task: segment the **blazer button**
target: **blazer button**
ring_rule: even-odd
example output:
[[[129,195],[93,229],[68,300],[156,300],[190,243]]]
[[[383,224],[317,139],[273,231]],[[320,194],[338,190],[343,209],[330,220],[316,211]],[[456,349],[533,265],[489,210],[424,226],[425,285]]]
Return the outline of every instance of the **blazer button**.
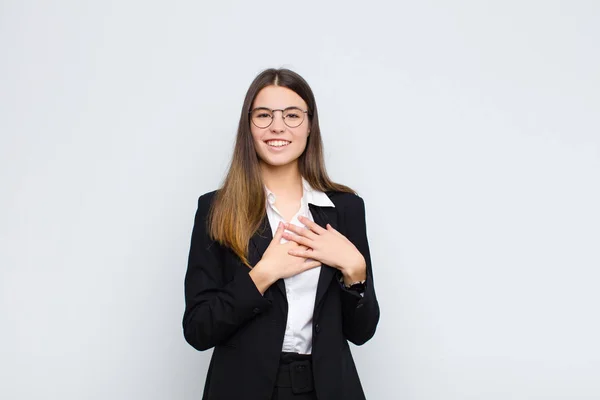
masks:
[[[320,332],[320,328],[319,324],[316,324],[315,327],[315,332],[318,334]]]
[[[254,314],[258,314],[262,311],[258,308],[254,308],[253,311]]]

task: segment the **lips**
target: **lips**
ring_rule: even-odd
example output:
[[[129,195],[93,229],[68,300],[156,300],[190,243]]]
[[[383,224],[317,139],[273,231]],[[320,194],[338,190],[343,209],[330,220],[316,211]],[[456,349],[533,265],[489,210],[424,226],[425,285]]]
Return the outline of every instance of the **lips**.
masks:
[[[271,147],[278,148],[284,147],[290,144],[292,142],[290,141],[276,139],[278,140],[271,140],[265,141],[266,144]]]

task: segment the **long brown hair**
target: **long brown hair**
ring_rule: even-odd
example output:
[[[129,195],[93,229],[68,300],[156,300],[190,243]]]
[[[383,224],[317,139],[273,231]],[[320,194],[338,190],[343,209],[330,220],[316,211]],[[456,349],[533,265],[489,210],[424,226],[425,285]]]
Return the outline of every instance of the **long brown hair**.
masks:
[[[248,246],[250,238],[259,228],[266,213],[266,197],[258,157],[250,128],[249,112],[256,96],[264,87],[272,85],[285,87],[297,93],[307,104],[310,129],[306,147],[298,160],[299,171],[312,187],[321,191],[335,191],[357,193],[351,188],[331,181],[327,174],[324,161],[322,140],[319,125],[317,107],[313,93],[307,82],[298,74],[288,69],[267,69],[260,73],[252,82],[246,94],[241,112],[234,150],[229,169],[222,186],[217,192],[210,211],[208,223],[208,230],[212,239],[229,248],[249,267],[248,254]]]

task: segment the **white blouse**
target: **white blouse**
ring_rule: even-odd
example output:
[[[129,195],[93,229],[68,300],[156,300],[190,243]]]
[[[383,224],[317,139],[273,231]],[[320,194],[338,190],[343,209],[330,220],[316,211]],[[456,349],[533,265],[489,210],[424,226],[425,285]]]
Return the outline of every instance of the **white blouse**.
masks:
[[[282,351],[287,352],[296,352],[302,354],[312,354],[312,333],[313,313],[318,281],[321,267],[319,266],[291,277],[284,279],[288,304],[288,313]],[[314,221],[308,206],[309,202],[318,206],[329,206],[334,207],[333,203],[325,193],[312,188],[306,180],[302,177],[303,193],[299,210],[289,222],[302,227],[306,226],[298,221],[298,217],[301,215]],[[279,222],[286,222],[275,206],[275,195],[265,186],[267,197],[266,211],[273,234],[276,230]],[[286,243],[288,239],[282,238],[280,243]]]

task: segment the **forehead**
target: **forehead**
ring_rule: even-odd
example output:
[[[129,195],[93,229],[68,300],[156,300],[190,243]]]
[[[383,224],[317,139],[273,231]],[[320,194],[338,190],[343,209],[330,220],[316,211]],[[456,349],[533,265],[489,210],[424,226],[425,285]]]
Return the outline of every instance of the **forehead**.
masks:
[[[260,107],[265,107],[273,109],[282,109],[293,106],[303,109],[307,108],[305,101],[296,93],[290,89],[284,87],[271,85],[264,88],[258,92],[253,104],[253,108]]]

